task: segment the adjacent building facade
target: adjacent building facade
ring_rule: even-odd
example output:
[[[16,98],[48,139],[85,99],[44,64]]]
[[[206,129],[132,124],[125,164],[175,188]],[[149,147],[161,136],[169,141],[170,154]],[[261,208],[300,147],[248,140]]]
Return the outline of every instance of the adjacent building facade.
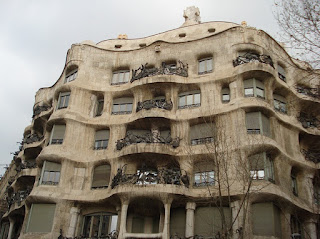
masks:
[[[225,22],[200,23],[199,9],[192,7],[185,11],[185,23],[179,28],[141,39],[127,39],[126,35],[120,35],[118,39],[95,43],[88,41],[73,45],[68,52],[64,70],[54,86],[40,89],[36,94],[32,124],[25,129],[22,145],[8,171],[15,174],[3,178],[8,207],[1,220],[0,238],[209,238],[319,238],[319,205],[320,187],[319,174],[320,104],[319,79],[309,76],[306,65],[291,58],[279,43],[263,31],[248,26]]]

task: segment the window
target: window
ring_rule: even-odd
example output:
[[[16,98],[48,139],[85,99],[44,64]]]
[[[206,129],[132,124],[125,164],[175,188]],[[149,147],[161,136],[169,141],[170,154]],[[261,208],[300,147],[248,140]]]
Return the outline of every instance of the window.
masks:
[[[28,223],[27,222],[26,232],[51,232],[54,218],[56,204],[32,204],[30,209]]]
[[[57,107],[57,109],[67,108],[69,103],[70,93],[71,92],[63,92],[65,93],[60,93],[59,96]]]
[[[274,108],[278,111],[282,112],[283,113],[287,113],[286,99],[282,96],[280,95],[274,94]]]
[[[295,196],[298,196],[298,191],[297,178],[295,173],[291,173],[291,183],[292,191]]]
[[[274,169],[273,160],[270,159],[270,155],[269,157],[265,152],[262,153],[253,155],[248,158],[250,166],[250,175],[252,179],[257,180],[262,180],[260,179],[268,180],[272,182],[274,182]]]
[[[62,144],[63,142],[65,131],[66,126],[64,125],[54,125],[51,133],[49,144]]]
[[[198,61],[199,65],[198,63],[198,74],[204,74],[212,72],[213,66],[212,57],[208,58],[205,58]]]
[[[113,72],[113,75],[111,84],[113,85],[117,85],[127,83],[129,81],[130,71],[128,70],[123,70],[121,71]]]
[[[106,149],[108,145],[109,138],[110,132],[109,130],[99,130],[101,131],[97,131],[95,137],[95,142],[94,149],[97,150],[102,149]]]
[[[290,220],[291,234],[291,238],[294,239],[300,239],[304,238],[302,236],[301,223],[298,218],[299,217],[296,217],[292,215],[291,216]]]
[[[102,212],[101,213],[97,213],[89,215],[84,216],[84,220],[82,232],[82,237],[87,238],[105,238],[112,232],[116,230],[118,216],[110,213],[106,213]]]
[[[133,103],[133,98],[117,98],[119,99],[114,99],[113,101],[112,114],[128,114],[132,113]]]
[[[200,91],[194,91],[192,92],[187,92],[179,94],[179,97],[178,108],[181,109],[195,107],[199,107],[201,104],[201,98]]]
[[[61,164],[47,161],[44,161],[43,167],[42,170],[42,174],[40,180],[40,184],[43,185],[57,185],[59,182],[60,178]]]
[[[71,82],[72,81],[76,79],[78,73],[78,69],[71,71],[65,78],[65,83]]]
[[[266,136],[271,137],[270,128],[270,123],[268,118],[260,112],[248,112],[250,113],[246,113],[246,123],[247,133],[250,134],[261,134]]]
[[[97,105],[96,117],[99,116],[101,116],[103,111],[104,105],[104,101],[105,100],[102,99],[98,100]]]
[[[202,123],[204,124],[199,124],[195,125],[190,128],[190,135],[191,145],[196,145],[201,144],[212,143],[214,139],[214,134],[215,128],[213,123]]]
[[[215,180],[214,176],[215,176],[213,163],[205,162],[199,162],[201,163],[196,163],[194,166],[194,186],[198,187],[201,186],[213,185],[215,184]]]
[[[222,101],[223,103],[227,103],[230,102],[230,89],[228,88],[222,88],[221,95],[222,93]]]
[[[252,224],[253,233],[254,235],[265,236],[273,236],[279,238],[281,238],[281,225],[280,212],[279,208],[272,203],[268,202],[270,203],[258,203],[252,204],[251,209],[252,207],[251,213],[252,211]]]
[[[227,228],[231,228],[231,209],[228,207],[207,207],[197,206],[194,217],[195,218],[194,225],[194,234],[204,236],[201,238],[214,238],[213,235],[217,235]],[[222,214],[224,217],[224,219],[227,224],[227,225],[224,224],[222,218]]]
[[[171,207],[170,214],[170,238],[175,238],[175,236],[179,236],[176,238],[184,238],[185,234],[186,224],[186,211],[184,207],[180,207],[176,208]]]
[[[285,82],[286,82],[286,73],[284,69],[284,68],[279,65],[278,65],[277,69],[278,71],[278,75],[281,80]]]
[[[111,171],[110,165],[100,165],[95,168],[93,173],[92,188],[104,188],[108,187],[110,179],[110,169]]]
[[[256,97],[260,98],[265,99],[264,84],[260,81],[256,79],[253,78],[251,79],[244,80],[244,93],[245,97]]]

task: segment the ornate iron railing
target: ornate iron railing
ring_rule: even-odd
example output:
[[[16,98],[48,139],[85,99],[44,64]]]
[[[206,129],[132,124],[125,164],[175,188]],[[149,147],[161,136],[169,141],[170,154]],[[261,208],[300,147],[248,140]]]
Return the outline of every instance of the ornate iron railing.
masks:
[[[130,132],[127,132],[127,135],[122,139],[116,141],[116,146],[117,150],[120,150],[125,147],[132,144],[147,143],[158,143],[170,145],[174,148],[180,147],[179,146],[180,142],[180,138],[179,137],[172,139],[170,135],[169,136],[165,138],[159,135],[155,135],[150,133],[152,132],[142,135],[135,135]]]
[[[26,161],[23,163],[22,164],[21,160],[17,160],[16,158],[15,162],[15,166],[16,166],[15,170],[18,172],[19,172],[24,169],[36,168],[37,166],[36,162],[34,161],[35,162]]]
[[[301,152],[304,156],[306,160],[311,161],[315,163],[319,163],[320,161],[320,150],[317,151],[313,150],[308,150],[302,149]]]
[[[138,102],[137,106],[136,111],[137,112],[143,109],[150,110],[148,109],[157,108],[168,110],[171,110],[173,106],[172,101],[166,101],[165,99],[162,99],[158,100],[147,100],[142,102]]]
[[[147,77],[158,75],[177,75],[185,77],[188,77],[188,65],[183,63],[180,61],[178,61],[178,64],[173,66],[174,65],[170,65],[163,62],[161,66],[162,67],[157,68],[155,67],[151,68],[147,68],[148,63],[145,64],[140,67],[136,70],[132,70],[132,77],[130,81],[131,83],[142,78]]]
[[[24,143],[29,144],[40,141],[44,138],[43,136],[39,136],[36,134],[30,134],[26,136],[24,140]]]
[[[35,107],[33,111],[33,115],[32,118],[33,118],[41,113],[41,112],[49,110],[51,107],[52,106],[46,105],[39,106],[39,105]]]
[[[25,190],[21,190],[17,192],[7,196],[6,201],[7,199],[8,209],[10,209],[11,205],[15,203],[17,203],[19,207],[21,204],[21,202],[25,200],[32,190],[32,187],[30,187]]]
[[[150,169],[145,168],[141,170],[138,170],[136,174],[125,174],[122,168],[119,168],[117,173],[112,180],[111,188],[114,188],[119,185],[126,184],[146,185],[155,184],[166,184],[183,185],[189,188],[189,179],[187,175],[182,175],[180,169],[176,168],[163,168],[158,170]]]
[[[115,230],[106,235],[102,236],[97,236],[89,237],[81,235],[82,236],[71,237],[67,237],[63,236],[62,229],[60,229],[60,234],[58,238],[59,239],[117,239],[118,237],[118,233],[119,235],[118,231]]]
[[[320,98],[320,86],[317,88],[312,88],[300,85],[297,85],[296,88],[297,92],[314,98]]]
[[[236,67],[236,66],[251,62],[260,62],[266,64],[268,64],[274,68],[274,65],[272,59],[269,55],[261,55],[254,53],[247,53],[242,56],[238,56],[234,61],[233,59],[233,66]]]
[[[303,112],[300,112],[300,114],[297,118],[301,123],[304,128],[308,128],[312,127],[316,128],[320,127],[320,120],[317,119],[314,115]]]

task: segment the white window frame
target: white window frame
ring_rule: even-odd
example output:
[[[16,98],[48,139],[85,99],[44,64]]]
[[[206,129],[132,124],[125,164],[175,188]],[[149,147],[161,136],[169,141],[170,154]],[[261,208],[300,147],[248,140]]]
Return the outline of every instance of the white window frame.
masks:
[[[60,166],[60,171],[56,170],[50,170],[50,171],[46,169],[46,165],[48,161],[44,161],[41,173],[40,181],[40,185],[54,185],[52,186],[58,185],[60,181],[61,171],[61,163]],[[45,179],[45,174],[48,174],[48,180],[43,180]],[[52,176],[54,180],[52,181],[49,180],[50,179],[52,178]],[[51,163],[55,163],[55,162],[49,162]],[[56,163],[56,164],[60,164],[58,163]],[[58,178],[57,176],[58,174]]]
[[[265,99],[265,90],[264,83],[261,81],[254,78],[250,78],[252,79],[248,79],[244,80],[244,82],[247,81],[252,80],[252,86],[248,87],[245,87],[244,85],[244,96],[247,97],[255,97],[263,99]],[[263,88],[262,88],[258,86],[257,82],[260,82],[263,86]],[[252,93],[248,93],[249,90],[253,92]],[[262,93],[262,95],[258,92],[261,91]]]
[[[251,160],[249,163],[250,165],[250,177],[254,180],[267,180],[274,183],[275,179],[274,178],[274,163],[272,159],[265,153],[267,152],[263,152],[261,153],[249,156],[249,161],[252,156],[258,155],[258,161],[263,160],[263,168],[258,168],[260,169],[255,168],[255,169],[251,167],[258,167],[256,166],[260,163],[258,162],[253,162],[253,163],[257,165],[252,165],[252,159]]]
[[[105,216],[109,216],[108,222],[109,220],[108,230],[108,234],[116,230],[118,216],[119,215],[105,212],[99,212],[101,213],[97,213],[85,215],[83,217],[82,229],[81,232],[82,232],[82,236],[85,236],[85,238],[98,238],[108,236],[106,235],[101,235],[102,231],[103,217]],[[94,235],[93,229],[93,225],[94,221],[93,219],[95,216],[99,216],[100,217],[99,221],[98,230],[98,235]],[[86,218],[88,218],[91,217],[90,222],[89,232],[84,232],[85,228]]]
[[[200,75],[210,73],[213,71],[213,59],[212,57],[208,57],[206,58],[205,58],[198,60],[198,74]],[[204,70],[201,70],[201,65],[204,64]]]
[[[211,171],[195,172],[194,175],[194,186],[198,187],[203,186],[209,186],[207,185],[214,186],[215,184],[215,172],[213,170]]]
[[[63,82],[68,83],[72,81],[75,80],[78,74],[78,69],[76,69],[72,71],[66,75],[65,80],[65,81]]]
[[[121,71],[117,71],[113,72],[112,76],[111,85],[118,85],[128,83],[130,78],[130,70],[119,70]]]
[[[187,108],[200,107],[201,105],[201,92],[199,89],[198,91],[188,92],[184,92],[180,94],[179,93],[178,100],[178,109],[183,109]],[[188,104],[188,97],[192,96],[192,103],[190,104]],[[180,103],[183,99],[184,103],[184,105],[180,105]],[[199,96],[199,102],[196,101],[196,97]]]
[[[60,109],[67,108],[69,104],[71,92],[61,92],[59,95],[57,106],[56,110],[57,108],[57,110]]]
[[[107,149],[110,135],[110,130],[108,129],[104,129],[106,130],[102,130],[96,131],[94,146],[94,150],[100,150]],[[106,133],[106,137],[101,139],[96,139],[97,137],[97,133],[104,131]]]
[[[134,99],[130,97],[126,97],[124,98],[118,98],[113,100],[112,109],[112,113],[110,114],[116,115],[127,114],[131,114],[133,110],[133,101]],[[123,99],[128,102],[121,103],[117,103],[118,100],[122,101],[121,100]],[[124,109],[122,110],[120,109],[124,107]],[[129,102],[130,101],[132,102]]]
[[[269,137],[271,137],[271,131],[270,122],[269,118],[260,112],[259,111],[257,112],[247,112],[246,115],[247,118],[247,114],[254,113],[259,113],[258,115],[258,119],[259,129],[252,129],[248,128],[247,121],[246,124],[246,129],[248,134],[260,134]],[[269,132],[264,132],[267,130],[264,128],[263,121],[262,117],[264,117],[269,120],[268,121],[269,127],[268,125]]]
[[[58,145],[63,144],[64,139],[65,135],[65,131],[64,131],[64,135],[62,139],[53,139],[54,131],[55,131],[56,123],[55,126],[54,124],[51,132],[49,141],[49,145],[53,145],[57,144]],[[65,126],[65,130],[66,130],[66,125],[62,124],[60,124]],[[53,140],[57,140],[55,141],[53,143]]]

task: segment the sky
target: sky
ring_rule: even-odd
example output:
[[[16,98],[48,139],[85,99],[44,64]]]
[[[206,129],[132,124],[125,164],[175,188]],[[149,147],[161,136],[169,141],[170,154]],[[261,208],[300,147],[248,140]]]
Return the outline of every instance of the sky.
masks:
[[[273,15],[273,0],[158,0],[92,0],[88,1],[80,0],[0,0],[0,107],[1,111],[0,124],[0,175],[4,173],[4,165],[10,163],[12,159],[11,153],[17,150],[19,146],[17,142],[21,141],[25,127],[31,124],[35,93],[39,88],[51,86],[57,81],[63,70],[67,51],[73,43],[80,43],[85,40],[91,40],[96,43],[108,39],[114,39],[120,34],[127,34],[129,38],[140,38],[180,27],[184,23],[183,10],[189,6],[195,6],[199,8],[202,22],[215,21],[226,21],[240,24],[242,21],[246,21],[248,25],[265,31],[277,39],[278,33],[278,27]]]

